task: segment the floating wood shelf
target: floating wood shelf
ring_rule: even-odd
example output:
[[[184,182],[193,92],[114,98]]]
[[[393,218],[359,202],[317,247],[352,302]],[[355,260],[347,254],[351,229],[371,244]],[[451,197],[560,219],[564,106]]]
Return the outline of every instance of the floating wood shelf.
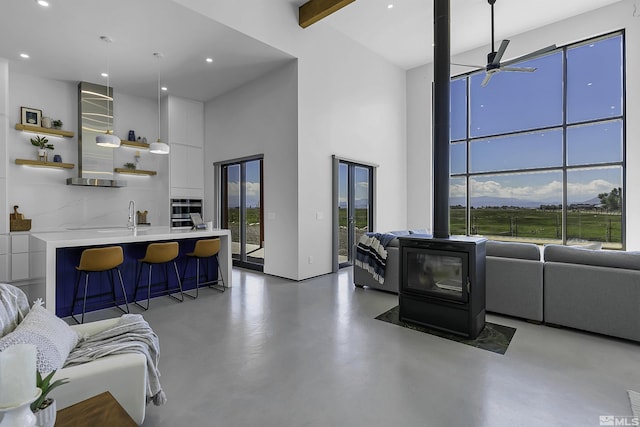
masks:
[[[145,149],[149,149],[149,144],[135,141],[130,141],[121,139],[121,146],[125,146],[135,148]]]
[[[75,165],[70,163],[54,162],[45,162],[36,160],[20,159],[15,159],[15,164],[22,165],[38,167],[57,168],[70,169],[74,169]]]
[[[157,174],[157,172],[156,171],[146,170],[133,169],[121,168],[115,168],[114,171],[118,173],[124,174],[139,175],[147,175],[152,176]]]
[[[21,124],[16,124],[14,129],[27,132],[46,134],[49,135],[65,137],[70,138],[74,138],[74,133],[70,131],[60,130],[55,129],[51,128],[45,128],[40,126],[36,126]]]

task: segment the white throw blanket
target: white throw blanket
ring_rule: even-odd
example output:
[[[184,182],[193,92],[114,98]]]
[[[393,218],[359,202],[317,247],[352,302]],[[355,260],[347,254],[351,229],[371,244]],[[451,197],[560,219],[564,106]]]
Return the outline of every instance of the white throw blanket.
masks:
[[[151,401],[157,406],[165,404],[166,398],[159,381],[160,373],[158,369],[159,353],[159,338],[140,314],[123,314],[116,326],[82,339],[71,352],[65,363],[65,367],[77,365],[110,355],[137,352],[144,354],[147,360],[147,404]]]
[[[0,337],[5,335],[14,330],[17,326],[24,318],[30,309],[28,300],[24,292],[12,285],[8,284],[0,284]]]

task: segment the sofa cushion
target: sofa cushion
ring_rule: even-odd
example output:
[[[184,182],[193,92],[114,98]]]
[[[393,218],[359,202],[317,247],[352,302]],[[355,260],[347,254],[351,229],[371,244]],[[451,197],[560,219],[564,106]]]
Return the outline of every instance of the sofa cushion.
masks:
[[[630,252],[610,250],[596,250],[584,248],[549,244],[544,247],[544,258],[545,262],[555,262],[596,266],[602,267],[617,268],[635,270],[640,270],[640,252]]]
[[[509,242],[487,241],[486,248],[486,255],[489,256],[509,258],[529,260],[541,260],[540,251],[539,247],[536,245],[531,243],[517,242]]]
[[[5,349],[15,344],[34,344],[37,348],[37,369],[42,373],[47,373],[62,367],[70,352],[77,345],[79,338],[78,334],[74,331],[62,320],[41,306],[41,301],[37,301],[23,320],[14,331],[0,339],[0,351]]]

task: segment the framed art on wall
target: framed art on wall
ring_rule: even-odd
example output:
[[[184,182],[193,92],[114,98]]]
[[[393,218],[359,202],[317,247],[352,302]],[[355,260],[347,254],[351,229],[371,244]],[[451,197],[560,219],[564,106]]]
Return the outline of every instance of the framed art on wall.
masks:
[[[26,125],[37,126],[41,126],[42,110],[25,107],[21,107],[21,123]]]

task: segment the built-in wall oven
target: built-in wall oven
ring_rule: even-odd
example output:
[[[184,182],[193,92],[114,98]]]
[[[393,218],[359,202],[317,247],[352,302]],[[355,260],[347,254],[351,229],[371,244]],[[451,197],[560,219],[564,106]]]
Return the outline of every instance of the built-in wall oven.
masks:
[[[171,228],[191,228],[193,224],[190,215],[192,213],[199,213],[202,217],[203,211],[203,204],[201,199],[171,199]]]

